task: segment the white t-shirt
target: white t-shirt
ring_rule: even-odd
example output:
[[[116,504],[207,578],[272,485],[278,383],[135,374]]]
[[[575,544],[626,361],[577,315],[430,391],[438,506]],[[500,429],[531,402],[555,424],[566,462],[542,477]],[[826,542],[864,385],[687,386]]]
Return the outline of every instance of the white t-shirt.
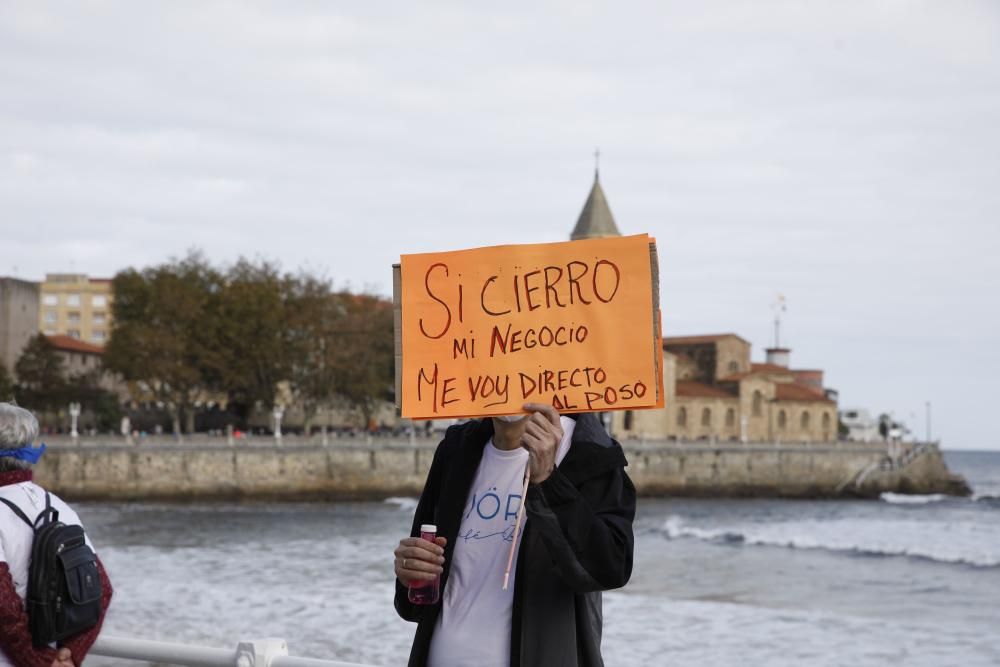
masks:
[[[24,600],[27,592],[28,577],[34,533],[32,529],[5,504],[0,503],[0,561],[8,564],[17,594]],[[0,496],[12,502],[22,510],[29,520],[34,520],[45,506],[45,490],[32,482],[23,482],[15,484],[0,486]],[[54,494],[50,494],[51,505],[59,512],[59,521],[67,525],[81,525],[78,515],[64,502]],[[0,667],[8,667],[12,664],[0,650]],[[86,537],[86,543],[93,549],[90,539]]]
[[[443,592],[442,608],[430,644],[428,664],[432,667],[509,667],[513,595],[517,560],[521,534],[516,535],[516,546],[508,590],[501,590],[517,514],[521,501],[524,469],[528,459],[528,452],[522,448],[510,451],[499,450],[491,439],[486,446],[468,497],[454,548],[449,577]],[[561,463],[569,449],[575,421],[567,417],[560,417],[564,435],[557,449],[556,464]],[[522,534],[527,518],[525,514],[521,528]]]

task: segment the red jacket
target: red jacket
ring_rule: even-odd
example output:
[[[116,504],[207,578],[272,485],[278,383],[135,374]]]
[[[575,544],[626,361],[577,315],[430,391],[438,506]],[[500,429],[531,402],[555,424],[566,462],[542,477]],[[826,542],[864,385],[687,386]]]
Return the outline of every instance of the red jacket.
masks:
[[[48,647],[38,649],[33,646],[23,600],[17,593],[8,563],[0,561],[0,649],[5,657],[17,667],[51,667],[57,655],[56,650]],[[97,564],[103,590],[101,618],[96,626],[85,632],[61,642],[59,646],[69,648],[75,665],[79,667],[100,632],[112,595],[112,585],[99,558]],[[0,472],[0,486],[28,481],[32,479],[31,471]]]

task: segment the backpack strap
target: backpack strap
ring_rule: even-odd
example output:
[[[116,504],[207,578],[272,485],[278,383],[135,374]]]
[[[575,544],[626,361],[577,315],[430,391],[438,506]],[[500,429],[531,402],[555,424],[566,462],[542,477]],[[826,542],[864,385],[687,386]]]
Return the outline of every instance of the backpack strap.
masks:
[[[23,521],[31,528],[34,529],[34,525],[17,505],[10,501],[4,498],[0,497],[0,502],[6,505]]]
[[[33,525],[36,530],[39,526],[40,521],[42,526],[59,520],[59,511],[52,507],[50,494],[47,490],[45,493],[46,504],[44,509],[40,512]]]

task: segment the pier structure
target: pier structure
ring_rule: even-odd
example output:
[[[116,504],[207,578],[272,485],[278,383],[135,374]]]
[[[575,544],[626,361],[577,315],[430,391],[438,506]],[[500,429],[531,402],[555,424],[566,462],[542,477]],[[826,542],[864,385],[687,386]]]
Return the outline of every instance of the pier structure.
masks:
[[[376,499],[420,493],[438,441],[425,438],[340,438],[327,442],[288,436],[279,443],[265,437],[230,445],[226,438],[166,444],[166,439],[142,439],[131,445],[123,439],[54,440],[35,470],[39,483],[69,500],[100,500]],[[965,495],[970,492],[963,479],[949,472],[937,443],[905,443],[891,454],[884,443],[715,443],[624,440],[623,447],[629,462],[628,472],[640,494],[650,496],[749,497],[821,498],[826,497],[876,497],[884,492]]]

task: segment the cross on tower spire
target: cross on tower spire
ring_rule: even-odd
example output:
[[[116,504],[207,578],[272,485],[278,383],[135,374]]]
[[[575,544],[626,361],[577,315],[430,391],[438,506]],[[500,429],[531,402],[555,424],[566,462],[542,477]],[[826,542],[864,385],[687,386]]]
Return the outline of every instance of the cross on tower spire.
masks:
[[[595,148],[594,156],[595,158],[595,181],[598,179],[599,173],[600,151],[599,148]]]

